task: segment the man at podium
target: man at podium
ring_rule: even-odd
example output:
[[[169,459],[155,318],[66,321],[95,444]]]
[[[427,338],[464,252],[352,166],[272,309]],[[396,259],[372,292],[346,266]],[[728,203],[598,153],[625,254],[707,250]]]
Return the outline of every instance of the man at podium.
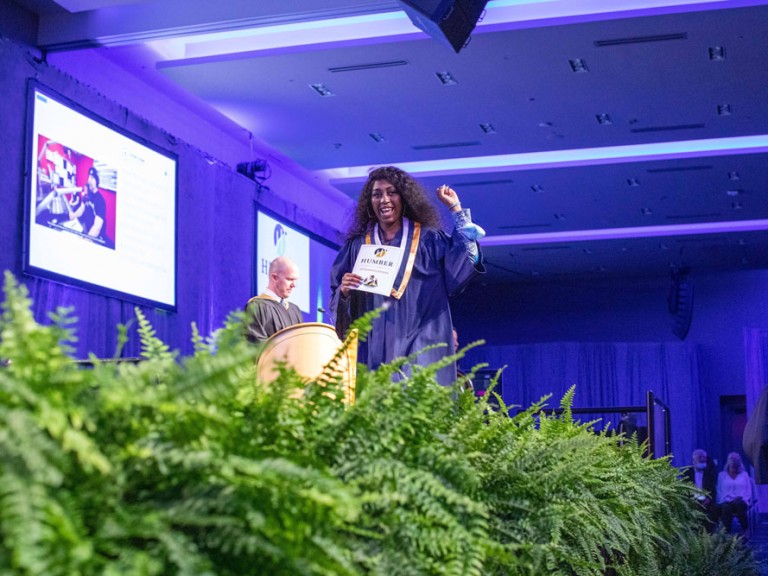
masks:
[[[288,298],[295,287],[299,277],[299,270],[295,263],[286,257],[281,256],[274,259],[270,264],[268,285],[263,293],[249,299],[245,306],[246,322],[245,335],[248,341],[258,344],[267,340],[270,336],[286,327],[303,322],[303,316],[298,306],[289,302]]]

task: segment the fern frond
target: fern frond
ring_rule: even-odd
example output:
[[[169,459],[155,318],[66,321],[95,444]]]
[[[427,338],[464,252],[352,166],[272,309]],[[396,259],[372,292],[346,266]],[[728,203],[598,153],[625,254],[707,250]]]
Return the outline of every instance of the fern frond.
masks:
[[[166,344],[156,337],[156,332],[140,308],[136,307],[134,310],[138,323],[138,333],[141,345],[141,356],[146,359],[151,360],[174,360],[175,354],[171,352],[167,344]]]

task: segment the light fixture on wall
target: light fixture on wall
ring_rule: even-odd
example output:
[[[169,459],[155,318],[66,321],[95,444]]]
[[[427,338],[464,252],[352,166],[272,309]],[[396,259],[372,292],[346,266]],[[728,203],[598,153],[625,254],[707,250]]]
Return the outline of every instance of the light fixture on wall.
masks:
[[[252,161],[238,163],[236,167],[238,173],[239,173],[254,181],[257,185],[257,190],[259,193],[264,192],[268,192],[269,188],[262,183],[269,178],[271,174],[271,170],[268,162],[264,159],[257,159]]]
[[[237,172],[246,176],[251,179],[256,180],[258,175],[265,173],[268,167],[266,160],[262,159],[258,159],[252,161],[237,163]]]

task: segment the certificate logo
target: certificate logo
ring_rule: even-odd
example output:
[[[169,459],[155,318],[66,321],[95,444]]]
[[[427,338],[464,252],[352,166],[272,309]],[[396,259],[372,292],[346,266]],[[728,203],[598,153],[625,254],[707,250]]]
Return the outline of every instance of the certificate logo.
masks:
[[[374,255],[375,258],[382,258],[386,255],[387,251],[387,250],[383,248],[379,248],[375,250]]]

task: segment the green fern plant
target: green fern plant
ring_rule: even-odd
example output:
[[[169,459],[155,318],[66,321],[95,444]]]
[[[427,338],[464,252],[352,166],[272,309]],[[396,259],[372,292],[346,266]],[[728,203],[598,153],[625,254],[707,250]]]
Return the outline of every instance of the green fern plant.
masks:
[[[0,373],[0,574],[43,575],[267,574],[282,575],[604,575],[753,575],[758,565],[740,541],[721,533],[711,536],[699,530],[691,491],[667,460],[648,460],[634,440],[622,442],[572,418],[573,389],[562,400],[560,417],[544,412],[546,398],[510,419],[499,396],[500,410],[460,389],[437,386],[435,372],[464,353],[429,366],[418,366],[417,357],[401,358],[372,372],[359,366],[356,403],[346,404],[338,354],[316,381],[308,382],[284,365],[269,383],[256,378],[255,350],[242,339],[242,315],[234,312],[213,335],[203,336],[192,326],[193,355],[181,358],[160,340],[142,312],[136,311],[142,359],[138,364],[91,361],[92,369],[83,369],[69,359],[73,339],[71,310],[58,310],[47,327],[34,323],[26,290],[7,273],[0,325],[0,357],[11,361]],[[376,310],[357,323],[362,339],[370,328]],[[408,364],[407,379],[392,380]]]

